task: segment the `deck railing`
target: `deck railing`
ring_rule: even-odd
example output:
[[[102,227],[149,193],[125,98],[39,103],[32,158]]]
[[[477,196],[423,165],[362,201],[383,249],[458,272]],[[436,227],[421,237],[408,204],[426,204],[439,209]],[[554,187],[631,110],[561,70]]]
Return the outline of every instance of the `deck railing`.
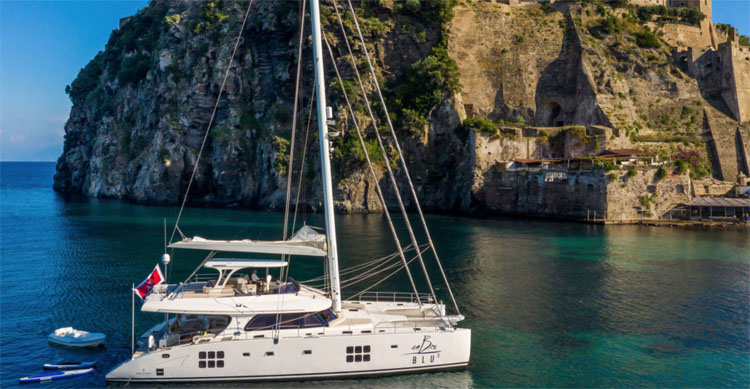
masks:
[[[417,302],[417,295],[409,292],[396,292],[376,291],[364,292],[358,296],[357,301],[393,302]],[[434,302],[431,295],[427,293],[419,293],[419,299],[423,302],[431,303]]]

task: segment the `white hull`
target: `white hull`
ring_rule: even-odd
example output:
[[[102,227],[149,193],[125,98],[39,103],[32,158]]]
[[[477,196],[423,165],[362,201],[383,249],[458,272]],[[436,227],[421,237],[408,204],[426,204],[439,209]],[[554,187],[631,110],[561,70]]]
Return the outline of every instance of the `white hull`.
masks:
[[[304,336],[296,337],[297,330],[281,331],[281,337],[276,343],[271,337],[238,340],[218,341],[180,346],[135,355],[133,359],[125,362],[107,375],[107,381],[134,382],[156,382],[290,380],[301,379],[387,375],[462,368],[467,365],[470,357],[471,331],[467,329],[440,329],[425,331],[405,327],[386,333]],[[215,367],[200,367],[202,359]],[[216,358],[209,358],[211,351]]]

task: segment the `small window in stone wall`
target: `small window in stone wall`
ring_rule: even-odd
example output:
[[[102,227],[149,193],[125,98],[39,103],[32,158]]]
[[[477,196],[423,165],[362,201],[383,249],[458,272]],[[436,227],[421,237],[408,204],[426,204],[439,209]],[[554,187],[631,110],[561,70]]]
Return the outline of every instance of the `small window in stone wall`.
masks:
[[[675,189],[677,194],[683,194],[685,193],[685,189],[683,185],[677,185]]]
[[[654,185],[651,185],[647,186],[647,192],[650,193],[655,193],[656,191],[656,186]]]

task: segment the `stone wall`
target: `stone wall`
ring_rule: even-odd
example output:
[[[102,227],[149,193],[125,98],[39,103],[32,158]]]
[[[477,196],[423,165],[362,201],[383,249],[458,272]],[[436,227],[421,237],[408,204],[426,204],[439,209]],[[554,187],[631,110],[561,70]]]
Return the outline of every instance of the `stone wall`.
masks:
[[[690,202],[691,198],[691,181],[687,175],[676,175],[664,177],[660,180],[656,178],[657,169],[650,169],[645,171],[639,171],[637,175],[630,177],[623,171],[613,172],[619,178],[608,181],[606,198],[607,212],[606,216],[608,220],[630,220],[642,218],[658,218],[667,213],[678,204]]]
[[[733,115],[735,119],[742,123],[750,121],[750,48],[746,47],[740,47],[736,41],[722,43],[719,46],[718,54],[722,68],[722,96]]]
[[[561,170],[505,171],[498,169],[492,169],[486,173],[485,185],[480,192],[474,194],[476,198],[481,200],[487,211],[512,214],[523,214],[567,218],[584,219],[589,214],[593,216],[594,212],[602,216],[606,210],[607,186],[606,177],[599,173],[583,172],[572,172]]]
[[[637,175],[629,177],[625,171],[606,172],[602,170],[580,171],[561,169],[541,169],[506,171],[498,167],[494,167],[485,172],[485,185],[473,193],[474,199],[487,211],[508,214],[520,214],[577,219],[635,220],[645,218],[659,218],[680,203],[687,203],[692,199],[690,178],[686,175],[677,175],[656,179],[656,169],[639,171]]]
[[[711,35],[708,27],[704,28],[701,26],[693,26],[678,24],[665,24],[662,28],[664,35],[661,37],[671,46],[684,48],[697,46],[700,47],[712,47],[712,42]]]
[[[734,182],[723,181],[711,179],[704,180],[693,180],[693,196],[723,196],[730,195],[734,192],[735,184]]]

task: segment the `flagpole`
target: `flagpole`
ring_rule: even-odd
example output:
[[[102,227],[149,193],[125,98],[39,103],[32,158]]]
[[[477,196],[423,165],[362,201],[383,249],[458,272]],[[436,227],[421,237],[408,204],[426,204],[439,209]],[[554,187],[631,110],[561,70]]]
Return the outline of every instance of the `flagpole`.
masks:
[[[134,300],[134,288],[135,290],[134,283],[132,284],[131,295],[131,360],[134,353]]]

